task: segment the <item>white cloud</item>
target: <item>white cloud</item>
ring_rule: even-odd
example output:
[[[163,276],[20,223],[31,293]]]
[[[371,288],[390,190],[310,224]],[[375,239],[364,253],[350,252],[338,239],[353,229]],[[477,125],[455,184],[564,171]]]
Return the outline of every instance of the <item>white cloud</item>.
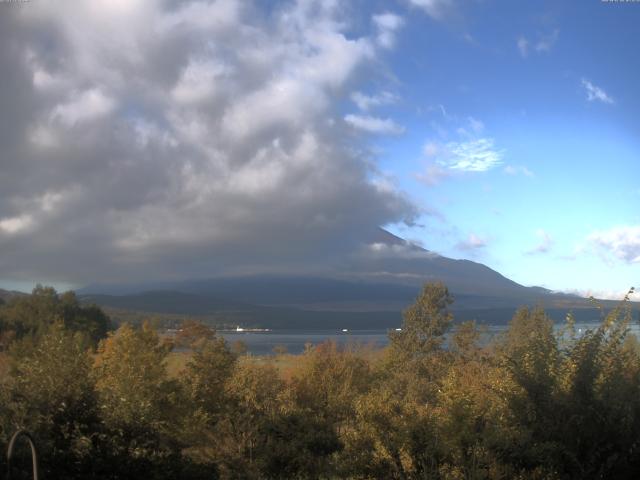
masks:
[[[408,242],[400,244],[392,244],[380,242],[378,242],[365,245],[361,253],[361,254],[369,257],[380,258],[413,260],[426,259],[431,259],[439,257],[439,255],[433,252],[424,249]]]
[[[370,96],[358,91],[351,93],[351,99],[361,111],[367,111],[373,108],[397,103],[399,99],[397,95],[387,91],[384,91],[378,94]]]
[[[434,157],[438,155],[441,149],[439,144],[435,142],[431,141],[426,143],[423,147],[423,154],[428,157]]]
[[[81,93],[72,95],[72,99],[55,107],[51,114],[51,119],[57,119],[68,126],[73,126],[81,122],[105,115],[111,112],[115,105],[114,101],[97,88],[91,88]]]
[[[557,41],[559,36],[559,30],[556,29],[548,33],[537,34],[537,40],[531,40],[522,35],[517,38],[516,45],[521,56],[525,58],[529,56],[530,52],[541,53],[546,53],[550,52]]]
[[[525,58],[528,56],[529,44],[529,42],[525,37],[521,36],[517,39],[517,47],[522,57]]]
[[[519,165],[506,165],[503,171],[507,174],[514,176],[519,175],[523,175],[532,178],[536,175],[529,169],[525,166]]]
[[[421,9],[430,16],[436,20],[442,20],[453,9],[454,5],[454,0],[409,0],[410,4]]]
[[[479,138],[479,139],[462,142],[450,142],[444,145],[443,153],[438,161],[442,165],[453,170],[472,172],[480,172],[489,170],[501,164],[504,152],[496,149],[492,138]]]
[[[0,233],[8,234],[10,235],[17,234],[26,230],[32,225],[33,221],[32,217],[29,215],[21,215],[16,217],[6,218],[0,220]]]
[[[46,279],[76,283],[95,280],[98,271],[102,281],[173,276],[211,276],[241,269],[246,272],[279,268],[326,268],[331,251],[344,256],[361,243],[362,232],[413,218],[417,210],[399,191],[375,183],[379,173],[341,122],[326,120],[339,117],[345,93],[362,87],[362,68],[378,69],[377,57],[385,46],[377,42],[381,29],[398,30],[401,21],[385,14],[375,20],[350,18],[342,2],[283,2],[273,10],[257,0],[237,0],[158,2],[149,0],[65,2],[42,0],[25,9],[7,9],[0,22],[0,97],[4,116],[13,120],[0,124],[0,141],[6,161],[0,162],[0,272],[11,279]],[[388,119],[354,116],[355,124],[381,133],[399,133],[403,128]],[[383,95],[368,102],[370,108],[390,100]]]
[[[452,171],[437,164],[431,163],[427,165],[424,171],[416,174],[415,178],[421,182],[429,186],[434,186],[440,183],[444,180],[452,176]]]
[[[174,31],[177,29],[184,29],[190,31],[198,30],[203,31],[209,29],[219,31],[228,28],[232,28],[242,22],[242,3],[234,0],[219,0],[215,2],[194,1],[196,2],[185,2],[178,8],[163,15],[158,20],[158,27],[163,31]],[[131,1],[132,5],[137,2]]]
[[[366,115],[359,115],[349,114],[344,117],[345,122],[357,129],[369,133],[388,135],[397,135],[402,134],[406,129],[389,118],[382,118]]]
[[[587,95],[587,100],[591,102],[595,101],[599,101],[606,104],[614,104],[614,99],[601,88],[595,85],[588,80],[583,78],[581,81],[581,85],[583,86]]]
[[[458,141],[449,141],[430,139],[423,145],[422,154],[430,160],[425,170],[414,175],[416,179],[430,186],[440,183],[444,179],[452,176],[457,173],[474,172],[482,172],[490,170],[500,165],[503,161],[504,151],[496,148],[494,138],[482,136],[485,126],[483,122],[469,115],[461,122],[460,126],[452,130],[459,139]],[[441,139],[451,138],[452,134],[450,130],[434,122],[432,126]],[[446,115],[444,120],[449,124],[460,121],[456,116]]]
[[[440,183],[444,180],[452,176],[452,171],[438,163],[431,161],[427,165],[423,172],[415,173],[415,178],[419,181],[429,186],[434,186]],[[437,142],[429,141],[423,147],[423,155],[428,158],[435,159],[440,155],[443,150],[443,146]]]
[[[580,296],[584,298],[592,297],[596,299],[607,300],[615,300],[622,301],[629,292],[629,290],[599,290],[589,289],[581,290],[571,289],[569,290],[565,290],[564,293],[572,294]],[[631,300],[637,300],[637,292],[633,292],[630,297]]]
[[[392,48],[395,44],[396,38],[396,32],[403,26],[404,22],[403,18],[400,16],[386,11],[385,13],[373,15],[372,20],[378,32],[376,39],[377,43],[382,47],[388,49]]]
[[[640,224],[633,226],[625,226],[615,227],[608,230],[595,231],[588,236],[587,240],[601,250],[604,255],[608,256],[612,256],[629,264],[633,264],[640,263]]]
[[[487,247],[487,240],[479,236],[472,232],[468,237],[468,238],[458,243],[456,246],[457,249],[465,251],[474,251]]]
[[[172,96],[179,102],[185,103],[196,102],[202,102],[214,96],[217,90],[220,92],[229,88],[222,84],[232,77],[233,73],[230,68],[223,64],[219,63],[215,63],[205,59],[201,60],[192,59],[183,71],[180,78],[172,90]]]
[[[535,51],[539,53],[545,52],[549,52],[558,40],[560,30],[556,29],[551,32],[547,34],[543,34],[539,36],[538,40],[534,46]]]
[[[483,122],[478,120],[473,117],[469,116],[466,120],[466,124],[457,128],[456,132],[459,136],[469,138],[474,138],[483,131],[485,127]]]
[[[474,133],[481,133],[484,129],[485,128],[484,123],[470,116],[469,118],[468,116],[468,120],[470,127]]]
[[[555,242],[549,233],[542,229],[538,229],[536,232],[536,236],[540,239],[538,244],[532,249],[526,252],[524,252],[528,255],[532,255],[548,253],[552,248]]]

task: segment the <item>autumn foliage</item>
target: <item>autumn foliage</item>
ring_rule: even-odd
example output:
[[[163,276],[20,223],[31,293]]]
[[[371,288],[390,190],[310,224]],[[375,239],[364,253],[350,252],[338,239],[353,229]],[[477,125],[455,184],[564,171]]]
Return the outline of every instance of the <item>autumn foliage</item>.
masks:
[[[176,375],[168,372],[172,346],[147,325],[137,329],[127,325],[107,334],[95,325],[100,314],[84,312],[70,299],[48,297],[0,307],[3,332],[13,331],[0,381],[0,448],[17,428],[28,428],[40,442],[46,478],[87,479],[147,478],[152,479],[319,479],[632,479],[640,472],[640,351],[636,338],[628,332],[632,314],[627,300],[603,318],[599,328],[578,333],[571,316],[559,331],[540,308],[518,310],[505,334],[488,342],[474,323],[455,324],[448,308],[453,299],[442,284],[428,284],[405,312],[403,330],[391,334],[388,348],[374,352],[353,347],[340,348],[332,342],[308,348],[302,355],[254,358],[236,353],[213,330],[201,324],[187,323],[176,343],[190,350],[187,363]],[[294,359],[281,368],[282,358]]]

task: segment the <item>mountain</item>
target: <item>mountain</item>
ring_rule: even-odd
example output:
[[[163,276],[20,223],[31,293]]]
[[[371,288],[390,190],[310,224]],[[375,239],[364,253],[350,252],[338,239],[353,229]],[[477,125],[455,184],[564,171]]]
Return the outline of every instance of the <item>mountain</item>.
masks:
[[[538,287],[524,287],[482,264],[468,260],[456,260],[439,255],[402,239],[380,228],[365,243],[368,248],[346,261],[342,270],[319,274],[272,274],[233,276],[163,282],[148,282],[137,284],[96,284],[77,290],[81,294],[98,294],[125,295],[157,290],[212,295],[244,302],[264,304],[308,304],[339,301],[368,300],[393,300],[406,301],[414,298],[418,287],[429,281],[442,281],[456,294],[500,297],[513,296],[530,298],[550,294],[549,290]]]
[[[22,296],[26,295],[25,293],[17,291],[10,291],[2,289],[0,289],[0,303],[5,302],[16,296]]]
[[[524,287],[482,264],[468,260],[456,260],[436,254],[380,229],[367,242],[365,248],[347,262],[341,271],[311,275],[290,274],[250,275],[124,285],[93,285],[77,291],[84,300],[120,310],[169,314],[197,315],[220,322],[240,322],[268,327],[302,327],[317,328],[333,326],[374,328],[399,326],[401,319],[401,311],[414,301],[422,285],[429,281],[442,281],[447,285],[455,300],[452,309],[458,319],[474,319],[488,323],[504,323],[511,318],[516,308],[522,305],[542,305],[560,321],[571,308],[581,319],[592,320],[598,315],[588,300],[577,296],[555,293],[540,287]]]

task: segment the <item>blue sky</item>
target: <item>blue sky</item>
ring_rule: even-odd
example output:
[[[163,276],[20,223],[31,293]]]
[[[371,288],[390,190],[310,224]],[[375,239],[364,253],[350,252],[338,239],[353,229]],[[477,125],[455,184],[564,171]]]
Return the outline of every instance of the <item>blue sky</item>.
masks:
[[[592,0],[518,2],[503,0],[386,0],[342,2],[335,0],[188,0],[177,2],[138,0],[52,1],[0,3],[0,65],[0,142],[0,287],[28,290],[37,281],[65,289],[97,282],[143,281],[263,272],[322,272],[343,267],[372,249],[371,234],[379,225],[442,255],[480,261],[522,284],[615,297],[637,283],[640,269],[640,126],[639,3]]]
[[[397,131],[385,136],[372,134],[370,142],[380,159],[380,168],[400,185],[426,212],[415,227],[391,226],[393,231],[443,255],[479,260],[524,285],[540,285],[559,290],[595,291],[601,295],[624,291],[637,283],[640,270],[640,182],[637,175],[640,162],[640,124],[638,120],[640,71],[635,48],[639,41],[640,4],[605,3],[598,1],[564,2],[441,2],[422,2],[426,5],[442,4],[443,16],[429,15],[429,8],[392,9],[405,20],[386,59],[388,79],[376,78],[365,93],[374,97],[384,90],[393,101],[362,113],[393,120]],[[475,154],[476,161],[453,169],[455,163]],[[459,156],[450,149],[467,147]]]

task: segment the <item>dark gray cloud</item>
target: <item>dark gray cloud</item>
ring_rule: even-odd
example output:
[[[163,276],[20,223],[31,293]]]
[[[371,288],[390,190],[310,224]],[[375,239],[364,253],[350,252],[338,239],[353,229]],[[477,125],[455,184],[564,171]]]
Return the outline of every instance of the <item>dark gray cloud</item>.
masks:
[[[356,85],[360,70],[376,62],[378,30],[365,37],[348,33],[339,2],[293,2],[267,12],[244,0],[166,2],[146,0],[108,0],[55,2],[42,1],[0,5],[0,145],[0,280],[46,280],[80,283],[279,269],[326,268],[354,250],[378,225],[412,219],[416,209],[379,174],[337,109]]]

